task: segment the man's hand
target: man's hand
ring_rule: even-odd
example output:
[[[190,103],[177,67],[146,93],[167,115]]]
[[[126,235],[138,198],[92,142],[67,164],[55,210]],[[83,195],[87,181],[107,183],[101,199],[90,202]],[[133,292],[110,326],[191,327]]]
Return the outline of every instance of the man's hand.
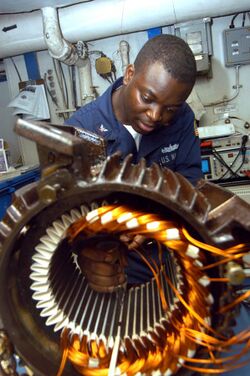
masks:
[[[144,236],[140,235],[135,235],[123,234],[120,236],[120,240],[124,242],[127,246],[129,250],[134,250],[132,249],[137,248],[141,246],[145,240],[146,239]]]
[[[78,254],[78,263],[83,273],[87,279],[90,287],[99,292],[113,292],[119,287],[125,287],[126,283],[126,275],[123,268],[126,266],[126,255],[128,251],[127,247],[122,242],[117,239],[114,239],[109,236],[98,236],[81,241],[77,241],[74,245],[74,252]]]

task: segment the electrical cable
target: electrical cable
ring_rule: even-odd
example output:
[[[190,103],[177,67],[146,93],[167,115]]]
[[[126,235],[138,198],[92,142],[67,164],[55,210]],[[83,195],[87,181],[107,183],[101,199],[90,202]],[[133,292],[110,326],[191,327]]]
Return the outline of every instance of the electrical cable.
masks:
[[[139,246],[132,249],[141,255],[142,260],[151,268],[158,287],[161,304],[167,315],[167,323],[158,327],[160,333],[159,338],[152,329],[149,336],[128,340],[116,337],[116,345],[110,346],[105,345],[105,338],[99,339],[75,331],[71,328],[65,327],[61,335],[62,360],[57,376],[61,376],[67,360],[71,362],[79,374],[93,376],[113,376],[119,374],[135,375],[139,372],[149,374],[157,370],[163,375],[166,371],[174,375],[181,366],[195,371],[204,372],[204,364],[206,373],[221,373],[245,365],[245,361],[238,362],[242,356],[248,353],[249,349],[250,331],[246,330],[230,337],[224,335],[212,328],[210,323],[211,313],[210,284],[226,283],[229,278],[211,278],[203,271],[207,253],[214,255],[222,262],[228,262],[244,255],[243,251],[247,251],[250,244],[240,244],[224,250],[204,243],[193,238],[185,228],[170,220],[163,219],[158,215],[135,211],[128,207],[112,205],[104,205],[87,213],[84,217],[78,219],[67,229],[66,238],[70,244],[79,235],[87,237],[105,233],[112,235],[136,236],[141,235],[147,239],[156,241],[165,247],[165,252],[172,251],[182,271],[184,288],[175,286],[170,277],[164,270],[164,278],[176,297],[180,305],[177,309],[178,315],[171,315],[163,287],[163,282],[159,275],[162,265],[153,264],[149,265]],[[231,302],[224,303],[218,310],[223,314],[250,296],[250,290]],[[240,343],[245,345],[238,354],[229,355],[228,351],[231,346]],[[201,358],[193,358],[198,347],[204,348]],[[226,352],[227,356],[220,358],[215,357],[214,352],[222,353]],[[110,373],[109,369],[113,360],[117,363],[111,365],[114,372]]]
[[[242,23],[242,27],[246,26],[245,25],[246,13],[247,12],[243,12]]]
[[[67,67],[68,76],[69,86],[70,95],[69,93],[69,98],[71,98],[71,105],[68,104],[69,108],[71,107],[75,108],[75,104],[73,90],[72,73],[71,67],[69,64]]]
[[[232,170],[232,168],[238,159],[240,155],[241,151],[239,150],[230,167]],[[231,171],[227,171],[217,180],[220,181]],[[235,172],[236,174],[236,171]]]
[[[10,58],[13,64],[17,74],[20,82],[22,81],[20,73],[15,63],[13,58],[12,57]]]
[[[242,161],[240,165],[235,172],[237,173],[241,169],[244,164],[246,160],[246,150],[247,152],[246,144],[248,140],[248,135],[247,137],[246,135],[242,137],[242,143],[241,147],[242,157]]]
[[[239,83],[239,73],[240,65],[237,65],[234,67],[236,76],[236,81],[235,85],[234,85],[236,89],[236,93],[230,98],[225,99],[205,104],[202,105],[205,107],[210,107],[215,106],[221,104],[225,104],[233,100],[239,95],[240,87],[241,87]]]
[[[108,76],[110,75],[108,74],[103,75],[105,74],[100,75],[105,79],[111,84],[113,83],[112,77]]]
[[[245,134],[242,138],[242,142],[239,150],[230,167],[232,170],[232,168],[235,164],[242,152],[242,162],[239,167],[238,167],[236,171],[234,171],[235,174],[239,171],[245,162],[246,154],[246,144],[248,140],[248,136],[246,135]],[[223,179],[227,174],[230,171],[226,171],[218,180],[219,181]]]
[[[77,98],[76,81],[76,67],[74,64],[72,67],[71,65],[71,69],[72,85],[73,102],[73,105],[76,109],[77,107]]]
[[[211,149],[213,154],[218,161],[229,171],[226,172],[231,172],[232,175],[238,177],[239,177],[231,168],[224,160],[221,156],[217,151],[215,148],[213,148]]]
[[[63,87],[65,92],[66,106],[68,109],[69,107],[69,100],[68,91],[67,84],[64,71],[62,67],[62,64],[60,60],[59,62],[59,66],[63,80]]]
[[[229,26],[229,28],[234,28],[235,26],[234,27],[234,22],[236,18],[240,13],[238,13],[240,12],[236,13],[233,17]]]

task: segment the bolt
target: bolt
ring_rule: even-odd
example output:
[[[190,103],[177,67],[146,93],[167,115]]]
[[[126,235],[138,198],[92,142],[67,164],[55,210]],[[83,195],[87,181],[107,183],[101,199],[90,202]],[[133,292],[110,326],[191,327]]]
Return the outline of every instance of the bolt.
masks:
[[[47,185],[41,187],[39,191],[39,197],[44,203],[49,204],[55,201],[56,201],[57,197],[58,189],[60,187],[57,187],[51,186],[47,184]]]

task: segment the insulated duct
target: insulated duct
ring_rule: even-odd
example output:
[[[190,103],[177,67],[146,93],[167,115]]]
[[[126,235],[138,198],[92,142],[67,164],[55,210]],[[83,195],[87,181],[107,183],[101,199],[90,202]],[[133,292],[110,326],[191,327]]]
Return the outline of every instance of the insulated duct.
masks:
[[[41,9],[42,11],[43,27],[44,37],[49,53],[53,58],[59,60],[68,65],[74,65],[78,66],[80,86],[81,106],[86,104],[95,98],[91,73],[91,67],[90,60],[88,56],[83,42],[78,41],[76,47],[71,43],[65,40],[63,36],[61,31],[57,13],[57,9],[50,7],[45,7]]]
[[[238,12],[249,10],[249,0],[241,0],[237,2],[230,0],[223,2],[219,0],[194,0],[191,2],[185,2],[182,0],[146,0],[142,1],[126,0],[95,0],[91,2],[83,3],[60,9],[59,10],[59,18],[61,29],[65,39],[73,44],[78,40],[82,40],[86,41],[143,30],[158,26],[170,25],[176,23],[199,18],[221,16]],[[0,17],[0,43],[1,47],[0,58],[19,55],[27,52],[47,49],[43,35],[43,27],[41,11],[35,11],[30,13],[17,14],[13,15],[4,15]],[[11,25],[16,25],[17,27],[7,32],[1,30]]]
[[[52,57],[61,61],[68,65],[75,65],[79,59],[76,48],[75,49],[74,45],[68,42],[63,38],[58,20],[57,13],[57,9],[50,7],[45,7],[41,9],[42,13],[43,24],[44,36],[46,44],[50,54]]]

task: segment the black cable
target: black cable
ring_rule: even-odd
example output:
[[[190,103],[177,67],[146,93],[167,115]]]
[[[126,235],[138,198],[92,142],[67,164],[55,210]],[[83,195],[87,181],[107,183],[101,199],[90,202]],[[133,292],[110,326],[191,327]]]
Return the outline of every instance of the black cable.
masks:
[[[237,160],[240,155],[241,151],[241,149],[240,149],[237,154],[231,165],[231,169],[233,167]],[[223,179],[229,172],[230,171],[226,171],[219,179],[219,181]]]
[[[114,82],[111,74],[109,74],[111,73],[107,74],[107,80],[112,84]]]
[[[99,74],[101,77],[105,79],[111,84],[113,83],[112,78],[109,73],[105,73],[107,74]]]
[[[229,26],[229,28],[234,28],[235,26],[234,25],[234,21],[236,18],[240,13],[236,13],[233,17]]]
[[[212,153],[215,157],[228,171],[232,173],[230,174],[236,177],[239,177],[231,168],[224,160],[221,156],[217,151],[216,149],[212,148]],[[219,180],[221,179],[220,177]]]
[[[68,109],[69,107],[69,99],[67,85],[65,76],[62,66],[61,62],[59,60],[59,65],[61,72],[63,80],[63,84],[65,92],[66,98],[66,105]]]
[[[242,27],[246,26],[245,25],[246,13],[247,12],[243,12],[242,23]]]
[[[73,96],[73,104],[76,109],[77,106],[77,97],[76,80],[76,66],[74,65],[72,66],[71,67],[72,80]]]
[[[12,57],[10,58],[13,64],[17,74],[20,82],[22,81],[20,73],[18,70],[18,69],[15,63],[13,58]]]
[[[242,166],[245,162],[246,152],[246,144],[248,140],[248,136],[246,135],[245,134],[242,138],[242,142],[238,152],[232,163],[230,167],[232,170],[232,168],[235,164],[237,160],[241,154],[242,152],[242,161],[240,165],[234,173],[235,175],[240,170]],[[219,181],[221,180],[226,176],[229,171],[227,171],[218,179]]]
[[[246,153],[247,149],[246,144],[248,140],[248,136],[246,135],[245,134],[242,138],[241,153],[242,151],[242,161],[240,165],[235,172],[237,173],[241,168],[242,167],[246,160]]]

